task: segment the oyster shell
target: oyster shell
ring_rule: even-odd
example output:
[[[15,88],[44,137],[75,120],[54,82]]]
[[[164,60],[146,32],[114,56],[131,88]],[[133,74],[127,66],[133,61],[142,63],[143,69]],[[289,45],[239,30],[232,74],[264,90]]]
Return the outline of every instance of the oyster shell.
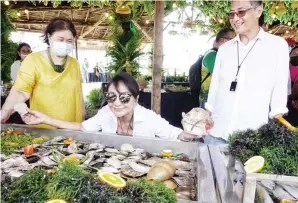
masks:
[[[190,177],[194,178],[196,176],[195,172],[189,171],[176,170],[175,173],[175,175],[182,177]]]
[[[131,152],[135,151],[135,149],[131,144],[125,143],[121,145],[120,150],[122,152],[127,152],[131,153]]]
[[[138,172],[133,169],[128,165],[123,165],[121,168],[121,173],[125,175],[126,176],[134,178],[137,178],[145,175],[147,173]]]
[[[109,153],[116,154],[120,154],[120,153],[117,149],[113,148],[105,148],[105,151]]]
[[[189,177],[172,177],[173,181],[179,186],[190,186],[194,184],[194,179]]]
[[[12,158],[6,160],[2,163],[1,164],[1,168],[4,169],[16,167],[29,165],[29,163],[22,157],[18,157],[14,159]]]
[[[44,156],[46,157],[42,157],[39,162],[41,165],[45,164],[47,166],[54,166],[58,164],[54,161],[53,160],[53,156]]]
[[[152,166],[159,161],[163,159],[156,157],[152,157],[152,158],[145,160],[139,160],[138,162],[148,166]]]
[[[177,169],[179,170],[188,171],[193,170],[194,172],[194,164],[191,162],[186,162],[178,160],[172,160],[172,162]]]
[[[134,170],[141,173],[146,173],[147,175],[148,171],[149,173],[150,167],[147,166],[142,164],[138,164],[135,162],[130,162],[128,165]]]
[[[98,173],[104,172],[113,173],[117,173],[121,172],[117,169],[113,167],[101,167],[98,171]]]
[[[104,149],[105,147],[105,145],[98,143],[90,143],[88,147],[88,152],[89,150],[93,150]]]
[[[120,169],[121,167],[121,161],[117,159],[110,158],[106,160],[106,163],[111,166],[112,166],[117,169]]]

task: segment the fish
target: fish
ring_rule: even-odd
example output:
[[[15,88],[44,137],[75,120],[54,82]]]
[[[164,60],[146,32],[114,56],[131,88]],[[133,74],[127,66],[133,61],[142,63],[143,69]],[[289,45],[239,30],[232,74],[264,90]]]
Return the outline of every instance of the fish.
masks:
[[[295,198],[298,199],[298,188],[288,185],[284,184],[280,184],[280,186]]]
[[[281,186],[278,185],[277,184],[272,192],[272,195],[278,199],[279,200],[286,199],[294,201],[295,199],[294,197],[284,190]]]
[[[272,199],[266,189],[263,189],[265,188],[260,185],[258,183],[256,186],[256,191],[258,195],[262,201],[264,203],[274,203]]]

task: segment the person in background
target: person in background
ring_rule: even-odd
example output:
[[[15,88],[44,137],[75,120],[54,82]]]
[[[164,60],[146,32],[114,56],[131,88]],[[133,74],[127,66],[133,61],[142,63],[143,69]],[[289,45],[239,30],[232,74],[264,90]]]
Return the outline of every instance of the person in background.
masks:
[[[19,72],[21,66],[21,62],[25,59],[27,55],[31,53],[31,48],[29,44],[25,43],[20,43],[17,50],[16,59],[12,65],[11,66],[11,78],[14,82],[16,80],[18,72]]]
[[[76,35],[76,30],[72,22],[67,19],[58,17],[50,20],[44,32],[44,42],[48,44],[50,47],[43,51],[29,54],[22,63],[15,82],[1,110],[1,122],[6,122],[14,111],[14,106],[15,104],[24,102],[30,99],[30,109],[43,112],[56,119],[66,120],[72,122],[81,122],[85,111],[82,92],[82,80],[79,63],[75,58],[68,56],[69,53],[73,50],[73,46]],[[38,127],[53,127],[48,125],[41,125]]]
[[[291,86],[292,88],[296,80],[298,80],[298,46],[296,46],[291,50],[290,55],[290,72],[291,82]]]
[[[98,61],[93,69],[94,69],[94,82],[100,82],[100,75]]]
[[[152,138],[158,137],[162,139],[177,140],[177,139],[184,140],[188,140],[200,137],[200,136],[190,134],[185,132],[181,129],[171,125],[159,115],[152,111],[143,107],[138,104],[139,91],[139,87],[136,81],[129,73],[122,72],[113,77],[113,78],[108,85],[105,94],[105,98],[108,104],[99,110],[95,116],[87,120],[82,123],[78,122],[69,122],[52,118],[49,116],[36,111],[31,111],[22,117],[25,123],[30,124],[34,124],[45,123],[60,128],[81,131],[85,131],[96,132],[101,131],[105,133],[111,133],[126,136],[136,136]]]
[[[100,75],[100,79],[101,77],[100,81],[102,82],[106,82],[105,76],[106,78],[105,73],[105,68],[102,62],[100,62],[99,66],[99,70],[98,68]]]
[[[201,87],[204,82],[208,77],[212,74],[216,57],[217,52],[219,47],[226,42],[232,39],[236,36],[235,35],[234,31],[230,28],[225,28],[219,31],[213,44],[213,48],[207,51],[204,55],[205,56],[200,56],[198,60],[192,65],[189,71],[189,82],[191,90],[193,95],[197,96],[199,99],[199,96],[201,92]],[[202,68],[203,68],[207,69],[208,73],[202,80]],[[200,105],[203,106],[203,104]],[[201,103],[203,102],[202,100]]]
[[[85,57],[84,62],[81,67],[81,72],[83,80],[84,83],[88,83],[89,82],[88,69],[89,66],[87,58],[86,59]]]
[[[203,67],[207,69],[209,74],[211,75],[213,71],[217,52],[220,46],[226,42],[229,41],[235,37],[235,32],[230,28],[225,28],[221,30],[220,30],[217,35],[214,43],[214,47],[205,53],[202,63]]]
[[[225,143],[233,132],[240,130],[255,129],[268,122],[269,118],[274,118],[278,116],[286,114],[288,110],[286,106],[287,102],[289,70],[288,67],[289,60],[288,45],[283,38],[265,32],[259,25],[259,19],[263,11],[263,6],[262,1],[247,0],[247,1],[231,0],[231,10],[229,14],[230,23],[238,35],[233,39],[221,46],[217,54],[207,101],[205,105],[206,109],[210,111],[215,126],[211,129],[211,136],[207,136],[204,141],[208,144],[217,143]]]
[[[91,66],[90,65],[87,59],[85,59],[85,63],[84,64],[87,69],[88,77],[88,83],[94,82],[95,75],[93,67]]]
[[[287,106],[289,110],[289,114],[284,118],[294,126],[298,126],[298,46],[296,46],[291,50],[290,55],[290,67],[291,89],[291,93],[288,98],[288,102]]]

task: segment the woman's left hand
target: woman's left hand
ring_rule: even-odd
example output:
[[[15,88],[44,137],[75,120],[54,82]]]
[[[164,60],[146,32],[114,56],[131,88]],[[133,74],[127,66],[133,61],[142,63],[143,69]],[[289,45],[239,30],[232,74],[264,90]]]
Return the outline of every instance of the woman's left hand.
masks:
[[[184,141],[188,141],[194,139],[198,139],[204,137],[204,135],[196,135],[188,133],[184,131],[182,134],[181,138],[183,138],[180,140]]]

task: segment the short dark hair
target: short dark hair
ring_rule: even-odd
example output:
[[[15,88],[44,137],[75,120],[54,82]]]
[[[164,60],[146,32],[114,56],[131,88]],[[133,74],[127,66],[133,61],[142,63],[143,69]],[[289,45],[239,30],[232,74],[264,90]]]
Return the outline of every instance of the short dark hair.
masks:
[[[229,28],[224,28],[219,31],[217,35],[215,40],[216,42],[220,42],[220,40],[226,36],[229,32],[234,32],[234,30],[233,29],[228,27]]]
[[[260,1],[250,0],[251,5],[255,6],[259,6],[263,4],[263,1]]]
[[[292,54],[292,52],[296,49],[298,49],[298,45],[295,46],[291,49],[290,54]]]
[[[116,88],[116,89],[119,94],[118,88],[119,82],[123,82],[124,84],[128,89],[135,99],[136,99],[139,94],[139,86],[137,82],[129,73],[125,72],[120,72],[119,74],[115,75],[109,83],[106,89],[107,92],[109,88],[112,83]]]
[[[21,43],[18,45],[17,52],[19,52],[21,52],[19,51],[23,48],[22,47],[26,46],[30,48],[31,49],[30,45],[26,43]],[[21,60],[21,58],[18,53],[16,55],[16,60]]]
[[[52,35],[54,32],[63,30],[67,30],[71,31],[74,37],[76,37],[76,30],[74,25],[69,19],[60,17],[54,17],[56,18],[52,18],[45,29],[44,34],[44,42],[48,44],[49,46],[49,42],[48,35]]]
[[[259,25],[261,28],[264,24],[265,22],[264,15],[263,12],[259,19]]]

